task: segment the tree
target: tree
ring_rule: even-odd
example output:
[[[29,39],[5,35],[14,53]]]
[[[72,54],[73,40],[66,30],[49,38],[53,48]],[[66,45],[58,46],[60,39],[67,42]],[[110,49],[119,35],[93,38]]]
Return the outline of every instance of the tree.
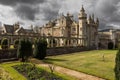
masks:
[[[7,38],[3,38],[1,42],[1,48],[5,50],[9,48],[8,43],[8,39]]]
[[[27,61],[30,56],[32,56],[32,46],[31,42],[27,39],[24,39],[20,40],[17,52],[18,59],[19,57],[23,63],[24,62]]]
[[[120,80],[120,46],[116,55],[115,64],[114,72],[115,70],[115,76],[116,80]]]
[[[14,42],[14,48],[18,48],[19,42],[19,40],[17,38]]]
[[[41,60],[45,58],[46,56],[47,43],[48,42],[44,39],[39,39],[35,41],[34,46],[34,57],[35,57]]]

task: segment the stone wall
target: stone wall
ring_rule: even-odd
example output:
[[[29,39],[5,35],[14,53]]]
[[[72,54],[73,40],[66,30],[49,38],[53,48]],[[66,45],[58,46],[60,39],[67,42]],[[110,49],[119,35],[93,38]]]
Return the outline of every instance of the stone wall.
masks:
[[[66,54],[70,54],[71,53],[84,51],[93,50],[96,48],[92,47],[89,48],[85,47],[60,47],[62,48],[58,47],[60,48],[51,48],[47,49],[47,55],[50,56],[57,55]]]
[[[48,48],[47,51],[47,56],[59,55],[64,54],[70,54],[71,53],[84,51],[96,49],[92,47],[91,48],[83,47],[58,47],[56,48]],[[17,59],[17,50],[15,49],[11,49],[7,50],[0,50],[0,61],[5,61],[11,59]]]
[[[15,59],[17,59],[17,53],[16,55],[17,50],[15,49],[11,49],[7,50],[0,50],[0,62],[7,61]]]

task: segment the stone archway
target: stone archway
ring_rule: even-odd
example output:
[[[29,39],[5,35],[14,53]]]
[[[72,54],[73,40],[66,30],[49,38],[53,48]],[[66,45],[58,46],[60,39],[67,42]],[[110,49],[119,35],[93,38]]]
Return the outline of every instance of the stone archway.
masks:
[[[114,44],[111,40],[109,43],[108,41],[108,49],[113,49],[114,48]]]

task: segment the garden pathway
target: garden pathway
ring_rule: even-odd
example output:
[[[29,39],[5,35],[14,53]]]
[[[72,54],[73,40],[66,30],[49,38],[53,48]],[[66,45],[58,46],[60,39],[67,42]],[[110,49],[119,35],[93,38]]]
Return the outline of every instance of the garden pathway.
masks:
[[[55,71],[65,74],[72,76],[76,78],[78,79],[76,80],[106,80],[95,76],[90,75],[80,72],[73,70],[62,67],[58,66],[55,66]],[[40,66],[49,67],[50,64],[48,64],[36,59],[31,59],[31,62],[35,62],[34,63],[39,65]]]

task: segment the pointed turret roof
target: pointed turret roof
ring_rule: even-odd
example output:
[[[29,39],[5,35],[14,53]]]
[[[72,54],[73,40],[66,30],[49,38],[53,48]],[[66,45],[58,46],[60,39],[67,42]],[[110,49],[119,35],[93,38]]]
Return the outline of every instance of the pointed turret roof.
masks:
[[[94,18],[94,12],[92,15],[92,19],[93,23],[95,23]]]
[[[89,15],[89,20],[92,20],[91,15]]]
[[[99,19],[97,17],[96,22],[99,22]]]
[[[81,12],[85,12],[83,5],[82,4]]]

